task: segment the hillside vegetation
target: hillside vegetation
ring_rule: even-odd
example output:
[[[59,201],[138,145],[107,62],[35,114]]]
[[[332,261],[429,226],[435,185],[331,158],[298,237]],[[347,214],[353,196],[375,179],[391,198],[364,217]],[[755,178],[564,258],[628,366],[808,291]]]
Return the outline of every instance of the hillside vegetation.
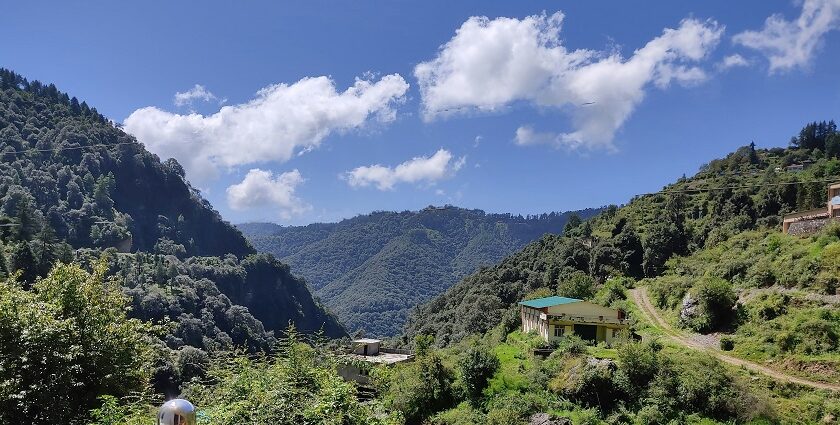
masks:
[[[833,122],[807,124],[787,148],[757,149],[753,144],[703,166],[694,177],[684,177],[655,194],[637,196],[626,205],[610,207],[592,219],[567,229],[564,236],[546,235],[493,267],[483,268],[413,312],[401,340],[406,344],[428,335],[446,351],[463,352],[464,342],[479,338],[503,360],[506,335],[520,326],[517,303],[523,299],[551,295],[571,296],[625,309],[638,319],[624,291],[635,286],[646,286],[666,318],[689,335],[708,334],[700,340],[709,346],[794,376],[830,383],[840,382],[838,292],[840,229],[836,223],[808,237],[781,234],[781,218],[785,213],[826,207],[828,183],[840,180],[840,136]],[[838,394],[794,387],[762,377],[746,381],[713,358],[683,352],[689,349],[679,346],[665,349],[625,341],[612,348],[588,347],[581,366],[572,361],[565,342],[555,354],[562,365],[549,373],[546,384],[513,391],[518,400],[536,393],[533,406],[514,411],[517,421],[524,421],[531,412],[550,411],[571,401],[560,415],[575,418],[575,423],[710,423],[717,421],[803,423],[832,423],[840,413]],[[506,387],[517,381],[503,367],[492,373],[482,404],[450,406],[431,413],[437,423],[492,423],[500,398],[492,397],[494,381],[501,376]],[[680,387],[700,382],[707,388],[702,402],[680,399],[694,390]],[[634,330],[655,340],[657,329],[635,321]],[[546,404],[544,391],[561,395],[561,402]],[[529,355],[513,355],[522,365],[517,370],[528,370]],[[691,375],[695,369],[703,373],[682,383],[682,373]],[[674,392],[666,404],[655,400],[667,392]],[[804,171],[788,171],[787,165],[803,164]],[[616,361],[602,363],[591,359],[605,356]],[[658,375],[677,363],[687,366]],[[750,406],[731,407],[748,399]],[[621,389],[629,381],[632,391]]]
[[[436,335],[440,344],[444,345],[470,334],[485,332],[516,312],[510,309],[527,294],[540,290],[581,298],[592,298],[610,277],[626,277],[632,281],[660,276],[666,271],[669,259],[699,253],[711,249],[741,233],[756,229],[780,231],[782,214],[825,206],[828,182],[834,179],[840,180],[840,151],[828,156],[820,149],[840,142],[833,123],[807,125],[789,149],[777,148],[764,150],[746,146],[722,159],[710,162],[691,178],[682,178],[655,194],[638,196],[623,207],[611,206],[594,218],[568,230],[565,236],[547,235],[507,258],[496,266],[483,269],[459,282],[442,295],[419,307],[408,322],[405,333],[409,339],[416,334]],[[809,160],[810,166],[801,172],[786,172],[784,166]],[[831,129],[820,134],[823,145],[808,141],[818,127]]]
[[[411,308],[446,290],[449,286],[483,266],[491,265],[546,233],[560,233],[572,213],[554,213],[525,217],[502,214],[488,214],[479,210],[469,210],[447,206],[432,207],[416,212],[376,212],[335,223],[290,227],[261,223],[242,224],[238,226],[258,250],[276,255],[304,277],[315,292],[351,332],[362,330],[368,335],[389,336],[398,334]],[[593,209],[574,213],[589,218],[599,211]]]
[[[163,162],[85,103],[39,81],[29,81],[12,71],[0,69],[0,212],[0,280],[5,281],[0,301],[6,304],[41,296],[49,276],[65,276],[66,267],[81,267],[88,272],[105,268],[99,279],[115,283],[126,300],[113,302],[119,313],[154,325],[148,349],[142,349],[142,374],[150,380],[137,379],[131,382],[172,394],[198,373],[193,364],[203,364],[216,352],[241,349],[254,353],[270,351],[275,344],[275,334],[294,322],[299,330],[337,337],[347,335],[343,327],[312,297],[303,281],[292,274],[288,266],[269,255],[257,253],[240,232],[221,217],[184,178],[184,171],[174,159]],[[44,345],[27,347],[35,357],[51,351],[68,356],[59,360],[45,359],[37,366],[18,365],[20,352],[9,351],[7,343],[0,344],[0,375],[5,389],[23,388],[44,377],[21,375],[19,368],[43,367],[44,373],[53,373],[56,380],[67,372],[72,386],[55,385],[55,390],[40,389],[55,402],[35,405],[30,417],[49,423],[70,423],[98,403],[98,394],[126,394],[137,386],[101,385],[95,383],[109,378],[107,368],[85,370],[82,376],[74,372],[95,353],[84,347],[90,343],[83,334],[81,345],[51,333],[72,325],[71,316],[80,312],[55,312],[49,299],[40,310],[11,311],[0,324],[0,332],[8,343],[21,335],[50,334]],[[54,422],[48,410],[65,402],[74,405],[69,417]],[[9,396],[16,400],[37,389],[33,388]],[[37,311],[44,313],[43,320],[30,316]],[[84,398],[74,399],[76,391]]]

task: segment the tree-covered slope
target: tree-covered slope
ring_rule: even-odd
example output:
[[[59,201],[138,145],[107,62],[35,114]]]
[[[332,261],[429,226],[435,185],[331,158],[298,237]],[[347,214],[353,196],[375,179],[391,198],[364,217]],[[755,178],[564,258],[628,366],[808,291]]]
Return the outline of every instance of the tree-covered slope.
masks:
[[[173,350],[189,344],[206,350],[229,342],[263,348],[271,337],[264,331],[283,330],[291,319],[302,330],[315,331],[323,327],[328,335],[344,336],[344,329],[312,297],[302,280],[292,275],[288,266],[267,255],[258,254],[235,227],[226,222],[184,178],[183,170],[174,159],[162,162],[134,139],[83,102],[57,90],[55,86],[27,80],[11,71],[0,70],[0,240],[0,269],[4,275],[20,273],[19,279],[27,286],[46,274],[55,262],[87,261],[105,251],[112,272],[120,274],[132,301],[132,315],[156,320],[169,319],[179,328],[192,325],[191,337],[176,329],[165,338]]]
[[[443,291],[459,279],[486,265],[491,265],[545,233],[561,233],[571,213],[554,213],[531,217],[514,216],[507,214],[487,214],[479,210],[469,210],[449,206],[431,207],[415,212],[377,212],[330,224],[315,224],[299,227],[287,227],[262,223],[238,225],[258,250],[276,255],[288,263],[304,277],[317,294],[339,317],[349,330],[362,329],[369,334],[387,336],[398,334],[410,309]],[[582,217],[590,217],[599,210],[578,211]]]
[[[720,271],[732,264],[726,255],[711,256],[706,253],[749,231],[781,232],[781,217],[786,213],[825,206],[828,182],[840,179],[840,136],[833,122],[810,123],[793,139],[789,148],[755,149],[752,145],[741,148],[725,158],[709,162],[693,177],[680,179],[657,193],[638,196],[622,207],[610,207],[594,218],[567,232],[566,236],[546,235],[495,266],[484,268],[460,281],[443,294],[413,311],[405,330],[406,341],[418,334],[435,335],[439,344],[446,345],[472,334],[483,333],[502,322],[518,323],[515,304],[530,294],[556,294],[592,299],[610,278],[626,277],[621,282],[630,285],[641,278],[654,278],[664,275],[685,275],[685,267],[671,258],[705,256],[708,268]],[[779,275],[796,274],[796,279],[786,276],[787,285],[798,279],[812,280],[813,274],[798,273],[816,265],[806,256],[778,268]],[[745,261],[760,264],[770,264],[769,254],[759,250],[760,255]],[[813,283],[802,286],[812,292],[826,291],[825,287]],[[804,164],[804,171],[788,171],[786,165]],[[731,274],[718,272],[730,285],[737,280]],[[682,285],[678,298],[693,286]],[[761,285],[772,285],[773,279]]]

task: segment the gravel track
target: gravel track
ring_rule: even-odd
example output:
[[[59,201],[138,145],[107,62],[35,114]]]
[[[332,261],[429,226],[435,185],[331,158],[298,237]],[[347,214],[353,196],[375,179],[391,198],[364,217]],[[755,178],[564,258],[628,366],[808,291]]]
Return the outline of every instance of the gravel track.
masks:
[[[790,375],[767,367],[754,362],[730,356],[713,347],[707,342],[702,342],[692,336],[671,327],[659,314],[649,298],[645,287],[629,290],[630,294],[633,301],[639,308],[647,321],[664,332],[667,337],[681,345],[696,350],[705,352],[726,363],[745,368],[771,377],[778,380],[815,388],[836,391],[840,392],[840,385],[810,380]]]

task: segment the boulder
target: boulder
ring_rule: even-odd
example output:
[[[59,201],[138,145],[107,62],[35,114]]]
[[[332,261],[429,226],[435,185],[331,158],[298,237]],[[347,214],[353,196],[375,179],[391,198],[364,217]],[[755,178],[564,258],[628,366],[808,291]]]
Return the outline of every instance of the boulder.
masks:
[[[572,425],[571,419],[565,418],[553,418],[550,414],[546,413],[537,413],[532,415],[529,421],[529,425]]]
[[[699,316],[701,314],[700,307],[698,300],[691,295],[690,292],[687,292],[682,301],[680,313],[680,323],[685,324],[689,323]]]

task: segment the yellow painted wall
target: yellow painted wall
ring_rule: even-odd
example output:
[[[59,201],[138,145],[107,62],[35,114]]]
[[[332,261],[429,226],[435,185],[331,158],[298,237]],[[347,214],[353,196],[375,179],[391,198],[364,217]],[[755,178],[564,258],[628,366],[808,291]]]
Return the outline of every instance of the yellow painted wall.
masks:
[[[548,321],[541,319],[542,310],[522,306],[520,310],[523,332],[535,331],[547,341],[552,341],[560,338],[554,336],[554,329],[561,325],[564,329],[564,336],[573,334],[575,321],[552,319]],[[565,314],[571,316],[598,316],[602,315],[606,318],[616,319],[619,311],[586,302],[579,302],[549,308],[549,314]],[[618,332],[628,327],[628,324],[600,323],[585,323],[598,326],[597,341],[603,341],[610,345],[618,338]],[[576,306],[572,308],[558,309],[555,307],[566,307],[568,306]],[[614,337],[613,330],[617,330]]]

